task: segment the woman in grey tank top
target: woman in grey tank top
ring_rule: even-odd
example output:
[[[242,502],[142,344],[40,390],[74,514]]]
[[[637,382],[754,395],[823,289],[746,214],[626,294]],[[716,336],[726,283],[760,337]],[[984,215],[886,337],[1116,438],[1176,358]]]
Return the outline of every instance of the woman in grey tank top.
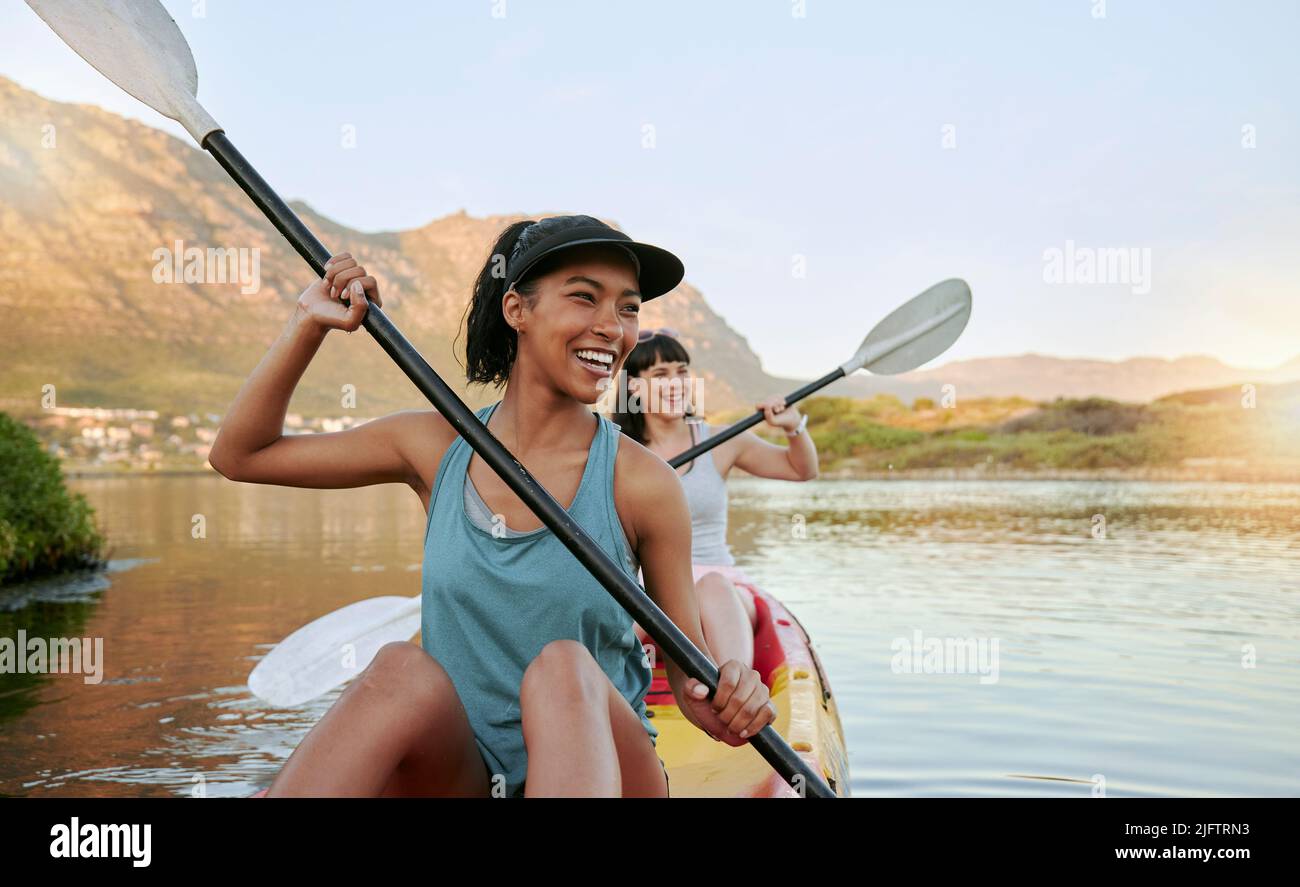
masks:
[[[231,480],[301,487],[342,488],[406,482],[426,506],[421,643],[386,644],[297,747],[267,791],[267,796],[665,796],[669,786],[643,700],[652,676],[630,617],[435,410],[407,410],[333,434],[281,436],[284,419],[294,388],[330,329],[356,330],[373,302],[381,305],[376,281],[349,254],[339,254],[299,298],[293,318],[229,408],[209,457],[213,468]],[[776,718],[766,687],[753,667],[719,657],[707,646],[688,562],[690,513],[669,467],[590,410],[636,345],[640,304],[673,289],[683,277],[681,262],[662,249],[639,243],[590,216],[564,216],[511,224],[497,238],[478,273],[468,315],[465,356],[469,381],[506,387],[501,398],[477,416],[629,577],[644,567],[647,594],[700,650],[721,664],[718,690],[710,700],[707,687],[666,661],[668,680],[683,718],[717,740],[737,747]]]
[[[781,396],[770,397],[754,406],[765,411],[766,424],[785,431],[791,440],[788,447],[774,446],[751,432],[741,433],[676,470],[692,514],[692,560],[705,637],[713,651],[723,659],[734,658],[748,665],[752,664],[755,611],[751,593],[738,587],[751,584],[735,564],[726,541],[728,504],[725,477],[733,466],[759,477],[803,481],[817,477],[819,457],[805,429],[806,421],[793,406],[787,409]],[[615,412],[613,419],[622,431],[668,461],[718,430],[699,419],[695,412],[689,354],[674,329],[641,330],[637,346],[625,364],[628,412]]]

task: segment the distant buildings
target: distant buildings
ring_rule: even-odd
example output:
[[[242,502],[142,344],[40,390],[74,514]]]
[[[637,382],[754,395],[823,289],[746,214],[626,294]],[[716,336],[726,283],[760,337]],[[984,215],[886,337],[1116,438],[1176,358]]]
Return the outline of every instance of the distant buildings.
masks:
[[[49,452],[71,467],[108,465],[147,470],[165,468],[211,470],[207,460],[218,433],[221,416],[213,413],[162,415],[157,411],[126,408],[60,407],[42,410],[41,414],[28,420]],[[306,418],[297,413],[287,413],[282,429],[284,435],[339,431],[367,422],[369,418],[345,417]]]
[[[43,411],[51,415],[81,418],[85,417],[102,420],[108,420],[112,419],[121,420],[148,419],[152,420],[157,419],[159,415],[158,411],[114,408],[64,407],[54,407]]]

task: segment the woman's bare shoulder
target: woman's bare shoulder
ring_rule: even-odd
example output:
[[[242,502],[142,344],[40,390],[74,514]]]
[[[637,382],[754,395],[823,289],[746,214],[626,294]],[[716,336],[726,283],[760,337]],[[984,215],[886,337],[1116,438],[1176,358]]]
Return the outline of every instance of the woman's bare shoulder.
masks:
[[[629,504],[640,505],[652,503],[656,497],[664,496],[665,484],[670,490],[680,492],[680,481],[676,471],[661,457],[625,434],[620,434],[619,448],[616,456],[615,471],[616,492],[630,494]]]
[[[458,435],[451,423],[437,409],[410,409],[393,414],[394,428],[403,455],[416,473],[418,483],[412,483],[426,493],[431,489],[443,457]]]
[[[644,563],[649,555],[643,544],[651,540],[658,540],[667,546],[666,550],[685,552],[684,557],[689,558],[691,519],[684,491],[678,474],[664,459],[626,435],[620,434],[620,443],[615,462],[615,503],[619,518],[638,557]]]

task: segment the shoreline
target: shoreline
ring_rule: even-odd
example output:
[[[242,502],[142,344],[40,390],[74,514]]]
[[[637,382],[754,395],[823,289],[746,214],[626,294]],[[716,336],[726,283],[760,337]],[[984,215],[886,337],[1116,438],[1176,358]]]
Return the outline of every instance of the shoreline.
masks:
[[[83,467],[64,467],[62,472],[65,479],[87,479],[151,477],[202,476],[220,476],[218,472],[208,467],[156,469],[122,469],[118,468],[100,469]]]
[[[1140,468],[1065,469],[957,468],[914,469],[897,471],[867,471],[847,469],[836,469],[824,472],[819,476],[824,479],[841,480],[1030,481],[1202,482],[1235,483],[1300,483],[1300,469],[1292,468],[1263,467],[1255,468],[1227,467],[1216,469],[1153,466]]]
[[[993,465],[973,467],[890,470],[867,470],[846,466],[821,471],[818,480],[855,480],[1008,481],[1107,481],[1255,483],[1300,483],[1300,464],[1252,466],[1237,464],[1189,466],[1154,466],[1135,468],[1062,469],[1058,468],[1031,469],[1013,468]],[[155,469],[96,469],[83,467],[64,468],[64,477],[68,479],[93,479],[221,476],[209,467]],[[733,473],[734,477],[752,477],[737,467]]]
[[[1224,460],[1213,464],[1148,466],[1121,468],[1042,468],[1032,469],[993,465],[880,471],[844,466],[823,471],[820,476],[825,479],[984,481],[997,480],[1020,481],[1112,481],[1256,483],[1300,483],[1300,464],[1274,463],[1255,465]]]

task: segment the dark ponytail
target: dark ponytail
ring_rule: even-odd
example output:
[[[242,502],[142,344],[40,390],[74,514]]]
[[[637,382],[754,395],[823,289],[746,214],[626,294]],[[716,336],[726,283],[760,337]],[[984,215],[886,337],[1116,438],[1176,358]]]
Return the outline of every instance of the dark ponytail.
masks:
[[[498,388],[507,382],[517,353],[517,333],[506,321],[502,313],[506,268],[521,234],[534,221],[526,220],[511,224],[500,234],[476,279],[470,304],[467,308],[466,339],[466,376],[470,383],[494,384]],[[532,294],[535,283],[516,283],[515,290],[527,299]]]

